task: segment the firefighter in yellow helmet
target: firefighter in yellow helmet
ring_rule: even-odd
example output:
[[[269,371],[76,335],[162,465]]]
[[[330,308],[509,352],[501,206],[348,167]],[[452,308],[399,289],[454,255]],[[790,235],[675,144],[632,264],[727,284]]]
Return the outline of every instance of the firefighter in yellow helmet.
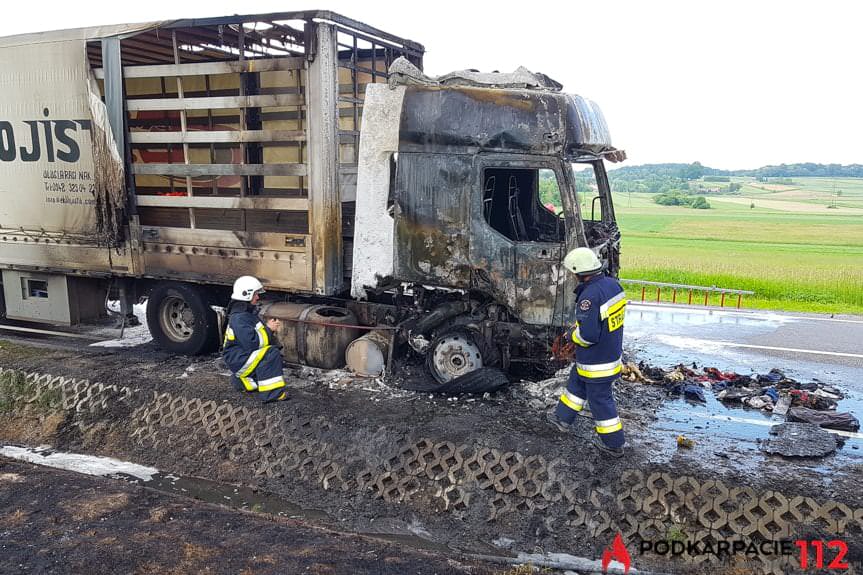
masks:
[[[569,381],[550,420],[561,430],[570,430],[585,418],[576,418],[588,401],[593,416],[596,435],[592,436],[594,445],[603,452],[614,457],[622,457],[625,438],[613,395],[612,385],[618,378],[622,368],[623,323],[626,303],[625,293],[617,280],[603,273],[601,261],[591,249],[583,247],[568,252],[562,265],[578,278],[575,322],[565,336],[577,346],[575,363],[570,373]]]

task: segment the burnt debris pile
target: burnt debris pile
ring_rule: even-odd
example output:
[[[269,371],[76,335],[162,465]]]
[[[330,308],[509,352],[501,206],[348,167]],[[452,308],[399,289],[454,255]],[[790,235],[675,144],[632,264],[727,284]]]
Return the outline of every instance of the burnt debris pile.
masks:
[[[706,403],[706,391],[712,391],[717,399],[725,405],[769,412],[786,417],[787,421],[809,423],[825,428],[848,431],[857,431],[860,426],[859,421],[852,414],[837,411],[838,402],[844,398],[842,391],[835,387],[818,381],[801,382],[786,376],[781,370],[773,369],[765,374],[742,375],[734,372],[724,372],[715,367],[703,367],[700,371],[697,365],[688,366],[681,364],[667,370],[652,366],[642,361],[637,364],[630,362],[625,365],[622,376],[627,381],[663,386],[670,395],[681,396],[690,401]]]

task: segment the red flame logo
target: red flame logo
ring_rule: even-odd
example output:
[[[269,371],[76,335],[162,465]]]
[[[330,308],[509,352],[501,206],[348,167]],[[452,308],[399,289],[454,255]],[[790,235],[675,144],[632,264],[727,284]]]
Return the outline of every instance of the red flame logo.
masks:
[[[630,555],[624,544],[621,534],[618,532],[614,539],[612,546],[603,550],[602,563],[602,572],[606,574],[609,563],[614,560],[620,563],[624,566],[624,575],[627,574],[630,568],[631,560]]]

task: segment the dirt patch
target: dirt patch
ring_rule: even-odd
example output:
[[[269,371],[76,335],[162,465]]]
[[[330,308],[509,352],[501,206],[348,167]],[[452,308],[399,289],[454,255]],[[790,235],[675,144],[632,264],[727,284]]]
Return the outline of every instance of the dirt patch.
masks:
[[[780,192],[791,191],[799,189],[798,187],[788,185],[778,184],[761,184],[747,183],[751,187],[774,192]]]
[[[747,198],[737,197],[729,197],[711,196],[710,201],[722,202],[745,205],[747,206],[754,202],[756,208],[764,208],[782,211],[800,213],[810,212],[825,213],[834,213],[838,210],[828,208],[828,205],[812,204],[796,201],[788,201],[769,199],[762,199],[758,197]],[[861,213],[861,210],[854,208],[843,208],[844,213]]]
[[[64,414],[60,412],[41,413],[31,409],[26,409],[15,414],[0,415],[0,440],[30,444],[53,442],[65,418]]]
[[[22,509],[16,509],[0,518],[0,527],[9,528],[18,527],[26,522],[30,514]]]
[[[155,523],[161,523],[167,521],[170,517],[171,511],[167,508],[162,506],[151,509],[149,513],[149,521]]]
[[[821,192],[812,190],[800,189],[795,189],[793,190],[777,192],[770,195],[770,199],[797,200],[812,200],[816,199],[829,200],[830,196],[829,192]]]
[[[114,493],[103,495],[93,492],[89,492],[83,494],[80,498],[65,502],[61,505],[63,509],[70,517],[76,521],[90,521],[113,513],[127,506],[129,501],[128,494],[124,493]]]
[[[15,517],[14,531],[0,531],[0,572],[78,573],[126,573],[172,575],[252,573],[258,575],[325,572],[367,574],[400,574],[471,573],[477,575],[496,573],[497,567],[480,563],[455,563],[449,558],[359,536],[314,528],[294,520],[268,519],[152,492],[146,489],[112,481],[33,466],[0,458],[0,469],[26,477],[26,481],[14,483],[0,493],[0,518],[6,522]],[[153,509],[171,509],[168,517],[155,532],[150,520]],[[79,505],[64,505],[70,499]],[[78,514],[84,508],[95,512]]]

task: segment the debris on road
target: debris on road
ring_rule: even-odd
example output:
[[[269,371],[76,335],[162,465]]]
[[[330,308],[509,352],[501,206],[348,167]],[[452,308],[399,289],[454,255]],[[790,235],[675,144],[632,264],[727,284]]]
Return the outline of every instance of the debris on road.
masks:
[[[686,385],[683,390],[685,398],[705,403],[706,401],[703,388],[696,385]]]
[[[696,443],[694,439],[688,438],[684,435],[678,435],[676,441],[678,448],[691,449],[695,446]]]
[[[761,450],[769,454],[781,455],[787,457],[822,457],[834,452],[837,447],[837,441],[834,435],[811,423],[782,423],[771,428],[770,433],[772,437],[761,442]]]
[[[641,370],[639,365],[637,365],[633,362],[628,362],[623,365],[621,374],[621,378],[629,382],[653,384],[658,383],[647,376]]]
[[[784,394],[779,397],[779,399],[774,406],[773,413],[779,415],[786,415],[791,405],[792,400],[790,394]]]
[[[792,405],[805,407],[820,411],[837,409],[837,401],[823,396],[814,392],[812,393],[803,389],[791,389],[790,393],[792,397]],[[821,390],[815,390],[816,392]]]
[[[781,371],[774,368],[765,374],[741,375],[734,372],[724,372],[715,367],[705,367],[699,372],[695,363],[690,367],[680,364],[668,370],[651,366],[642,361],[638,364],[626,363],[622,371],[622,379],[631,382],[664,386],[669,395],[683,395],[685,399],[705,403],[704,388],[711,388],[718,400],[725,404],[773,412],[784,416],[790,407],[811,409],[818,412],[833,411],[844,396],[838,388],[817,381],[800,382],[788,377]]]
[[[854,432],[858,431],[860,427],[859,420],[850,413],[838,412],[829,412],[819,411],[803,407],[793,407],[788,411],[787,420],[793,422],[802,422],[815,425],[823,428]]]

